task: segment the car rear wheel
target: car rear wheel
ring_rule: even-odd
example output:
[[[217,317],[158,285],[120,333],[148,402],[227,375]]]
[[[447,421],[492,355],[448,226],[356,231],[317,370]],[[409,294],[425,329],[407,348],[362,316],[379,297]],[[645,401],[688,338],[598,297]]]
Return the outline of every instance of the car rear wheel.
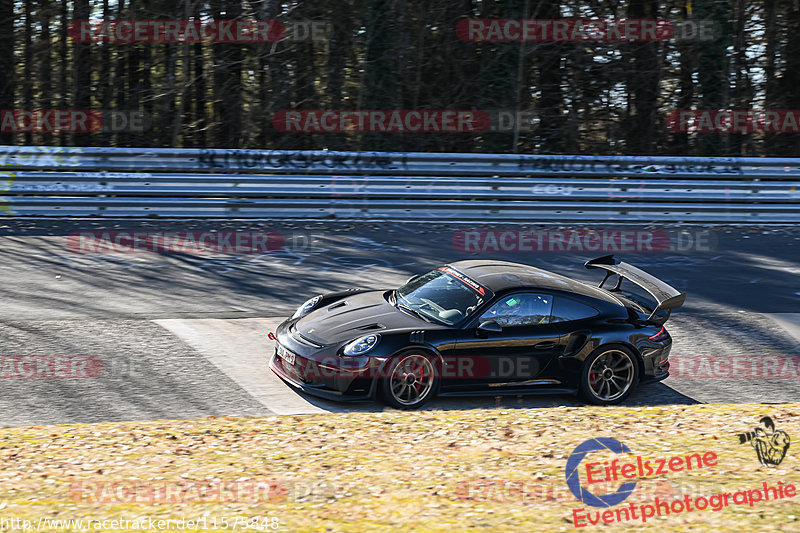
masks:
[[[439,381],[434,360],[431,356],[414,351],[399,355],[390,361],[380,384],[382,400],[390,406],[400,409],[415,409],[420,407],[435,396],[439,385]]]
[[[611,405],[621,403],[629,396],[638,381],[638,365],[633,354],[628,349],[621,346],[601,346],[586,359],[581,377],[580,390],[582,396],[591,403],[602,405]]]

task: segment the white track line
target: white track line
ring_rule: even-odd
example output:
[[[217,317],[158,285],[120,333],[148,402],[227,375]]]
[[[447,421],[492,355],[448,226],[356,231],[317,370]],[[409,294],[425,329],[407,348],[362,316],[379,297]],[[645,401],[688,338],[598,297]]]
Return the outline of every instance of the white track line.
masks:
[[[215,366],[272,413],[280,415],[307,414],[343,410],[334,405],[323,404],[322,408],[311,403],[279,379],[268,367],[268,361],[274,345],[266,336],[267,332],[272,331],[284,318],[251,318],[249,319],[166,319],[154,321],[194,348]]]
[[[800,344],[800,313],[774,313],[767,315],[775,322],[782,327]]]

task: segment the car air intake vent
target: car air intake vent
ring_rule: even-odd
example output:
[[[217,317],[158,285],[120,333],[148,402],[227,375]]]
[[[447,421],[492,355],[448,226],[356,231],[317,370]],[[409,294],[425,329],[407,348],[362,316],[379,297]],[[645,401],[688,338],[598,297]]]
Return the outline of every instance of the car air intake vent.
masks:
[[[289,329],[290,335],[296,340],[303,344],[309,345],[318,348],[322,348],[324,345],[314,342],[300,334],[295,325],[293,324]]]
[[[343,306],[347,305],[347,301],[343,301],[332,304],[328,309],[329,311],[332,310],[339,308]]]
[[[376,323],[373,324],[366,325],[356,328],[356,329],[364,331],[368,331],[373,330],[382,329],[386,326]]]
[[[411,343],[415,343],[419,344],[424,342],[424,333],[423,329],[418,331],[414,331],[410,333],[409,340]]]

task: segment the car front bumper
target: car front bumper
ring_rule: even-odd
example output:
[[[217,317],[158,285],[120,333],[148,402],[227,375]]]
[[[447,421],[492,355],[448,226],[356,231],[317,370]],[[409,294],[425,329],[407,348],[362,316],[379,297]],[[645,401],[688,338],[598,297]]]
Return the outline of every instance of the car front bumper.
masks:
[[[269,362],[269,366],[273,372],[290,385],[306,393],[327,399],[342,401],[368,400],[374,397],[376,386],[376,378],[384,364],[385,358],[367,356],[357,357],[344,357],[338,356],[338,346],[322,347],[311,346],[291,333],[290,328],[295,321],[287,320],[276,329],[276,345]],[[282,348],[290,354],[287,359],[280,357],[277,351]]]

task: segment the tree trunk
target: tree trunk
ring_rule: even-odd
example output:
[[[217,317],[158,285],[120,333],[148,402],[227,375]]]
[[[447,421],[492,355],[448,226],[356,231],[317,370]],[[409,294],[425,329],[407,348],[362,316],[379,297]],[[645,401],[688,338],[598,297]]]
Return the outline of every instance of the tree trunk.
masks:
[[[338,0],[330,4],[330,13],[336,16],[336,23],[332,25],[332,29],[327,57],[327,95],[326,102],[330,109],[343,109],[343,98],[345,70],[352,55],[353,43],[352,39],[354,19],[353,4],[352,0]],[[348,147],[347,134],[337,134],[327,148],[334,150],[342,150]],[[349,103],[348,108],[353,105]]]
[[[776,109],[780,107],[779,102],[779,84],[776,75],[776,56],[779,44],[776,19],[777,17],[776,0],[765,0],[765,32],[766,48],[765,83],[764,87],[765,95],[765,109]],[[775,149],[776,133],[767,131],[764,135],[764,147],[762,153],[768,157],[776,155]]]
[[[101,48],[100,95],[102,111],[107,117],[112,105],[112,86],[111,81],[112,77],[112,73],[110,53],[110,47],[108,43],[104,43]],[[109,0],[103,0],[103,20],[109,20],[112,18],[109,4]],[[102,144],[108,147],[111,143],[111,133],[107,130],[102,133]]]
[[[213,98],[215,110],[215,146],[222,148],[237,148],[241,146],[242,102],[242,45],[233,43],[221,43],[212,45],[214,61],[214,93]],[[242,12],[241,0],[212,0],[212,14],[216,20],[228,20],[240,18]]]
[[[520,67],[520,43],[490,43],[482,43],[482,55],[483,67],[481,71],[481,84],[484,88],[482,102],[483,109],[507,109],[515,105],[520,89],[517,84]],[[485,7],[481,18],[496,18],[513,19],[524,18],[524,0],[502,0],[496,3],[498,11],[489,11],[489,7]],[[510,142],[508,132],[484,133],[485,141],[481,151],[498,152],[508,151]]]
[[[294,106],[306,109],[315,109],[319,107],[315,87],[317,77],[314,56],[314,44],[308,40],[290,43],[290,51],[291,62],[294,66],[293,78],[294,88]],[[304,134],[297,136],[293,149],[312,149],[319,146],[320,134]],[[292,17],[301,20],[310,20],[310,3],[300,3],[292,13]],[[322,141],[327,143],[327,138]]]
[[[748,45],[745,25],[747,21],[746,0],[735,0],[735,14],[734,55],[733,53],[735,83],[731,100],[734,109],[746,110],[752,108],[752,88],[748,71],[749,67],[746,55]],[[747,146],[751,141],[752,134],[735,132],[730,135],[731,147],[728,155],[739,156],[744,156]]]
[[[77,110],[90,110],[92,106],[91,52],[91,43],[73,42],[74,81],[73,90],[73,108]],[[89,0],[74,0],[74,20],[88,20],[90,16]],[[91,133],[81,132],[74,134],[75,144],[79,146],[88,146],[92,144],[90,139]]]
[[[32,32],[35,24],[32,18],[32,9],[31,2],[24,2],[24,18],[25,22],[24,33],[23,64],[22,97],[22,107],[27,111],[33,110],[33,77],[32,73],[33,59],[33,43]],[[24,144],[28,146],[33,145],[33,135],[31,131],[24,132]]]
[[[148,42],[138,47],[141,60],[137,67],[140,83],[140,105],[142,111],[154,125],[158,123],[155,116],[155,105],[156,95],[154,94],[152,81],[153,53],[153,45]],[[149,147],[154,145],[154,134],[160,136],[164,133],[161,131],[155,131],[151,132],[133,132],[138,139],[137,146]],[[151,12],[145,12],[149,15]]]
[[[628,92],[633,101],[632,110],[633,116],[629,117],[630,123],[629,133],[626,142],[628,154],[649,154],[653,149],[655,118],[655,111],[657,106],[660,69],[658,57],[658,44],[654,42],[634,42],[626,44],[631,49],[632,63],[632,70],[628,82]],[[628,5],[627,15],[634,19],[655,19],[658,15],[658,2],[654,0],[631,0]]]
[[[721,31],[715,35],[712,41],[695,42],[699,88],[702,95],[700,108],[704,110],[722,109],[727,107],[726,94],[729,85],[727,51],[731,35],[730,22],[729,4],[717,2],[699,2],[694,6],[695,17],[700,20],[714,20],[720,27]],[[722,140],[719,133],[699,133],[700,155],[709,156],[723,155],[724,151]]]
[[[676,110],[689,110],[692,106],[694,94],[694,83],[692,77],[695,70],[694,48],[691,42],[682,42],[677,45],[679,54],[678,93]],[[672,155],[689,155],[689,132],[677,132],[673,133],[670,151]],[[683,11],[683,20],[687,20],[688,14],[685,4],[682,9]]]
[[[564,149],[563,140],[566,136],[562,111],[563,99],[561,86],[563,72],[561,66],[564,47],[559,43],[538,43],[535,48],[535,56],[539,74],[538,79],[538,86],[540,94],[537,107],[539,121],[537,135],[542,153],[561,153]],[[560,0],[541,2],[534,18],[547,19],[557,19],[561,17]]]
[[[785,60],[785,67],[781,77],[781,91],[783,98],[784,109],[795,110],[800,109],[800,59],[800,19],[800,11],[796,2],[787,7],[786,25],[789,30],[784,54]],[[800,152],[800,140],[797,133],[781,132],[777,155],[781,157],[796,157]]]
[[[271,125],[271,120],[275,113],[282,110],[289,110],[291,106],[292,85],[289,73],[287,45],[286,41],[270,44],[270,50],[265,59],[269,75],[269,84],[259,88],[261,94],[264,101],[265,119],[262,124],[262,130],[270,148],[277,149],[293,148],[293,140],[298,134],[286,134],[278,131]],[[263,9],[269,20],[277,20],[281,14],[281,2],[274,0],[267,0]]]
[[[39,0],[39,7],[38,12],[41,29],[39,52],[41,55],[39,62],[39,88],[40,94],[39,103],[39,107],[46,110],[52,108],[52,59],[50,19],[51,15],[51,5],[49,0]],[[53,135],[49,132],[42,133],[42,141],[44,145],[50,145],[53,141]]]
[[[14,109],[15,76],[14,71],[16,62],[14,56],[14,4],[13,0],[0,0],[0,71],[3,75],[0,79],[0,111],[10,111]],[[14,133],[0,130],[0,145],[14,145]]]
[[[388,110],[401,108],[401,104],[398,100],[398,95],[402,94],[396,60],[398,52],[394,47],[397,29],[394,24],[395,17],[394,2],[387,0],[367,0],[366,7],[367,18],[366,22],[367,34],[366,55],[363,82],[363,99],[362,108],[368,110]],[[364,148],[375,150],[391,150],[394,145],[393,140],[387,139],[387,134],[376,133],[364,135]]]
[[[179,143],[179,139],[185,118],[186,110],[186,102],[187,96],[191,82],[191,46],[188,42],[181,45],[175,44],[176,50],[176,57],[179,49],[183,52],[181,61],[182,79],[180,93],[178,96],[178,107],[174,114],[170,144],[171,147],[178,147]],[[190,0],[181,0],[181,7],[180,11],[184,20],[190,20],[191,12]],[[188,145],[184,135],[181,144],[184,146]],[[175,104],[173,98],[173,108]]]
[[[194,88],[192,130],[192,137],[195,147],[199,147],[203,148],[207,146],[207,131],[208,125],[207,114],[207,90],[205,68],[204,45],[200,42],[192,44],[193,64],[193,78]],[[194,5],[194,10],[193,14],[194,20],[199,20],[202,14],[201,2],[196,1]]]
[[[115,109],[123,111],[127,111],[131,109],[129,104],[130,78],[128,70],[128,53],[129,49],[127,45],[112,45],[115,51],[114,60],[114,85],[116,90],[115,99]],[[113,135],[116,146],[130,146],[130,135],[126,132],[117,132]],[[117,13],[116,19],[121,20],[125,18],[125,0],[118,0]]]
[[[69,79],[68,46],[68,35],[67,30],[70,23],[68,7],[68,0],[61,0],[60,9],[59,48],[59,105],[60,109],[65,110],[69,108],[69,98],[70,92]],[[67,146],[69,143],[70,135],[66,132],[59,132],[59,142],[60,146]]]

